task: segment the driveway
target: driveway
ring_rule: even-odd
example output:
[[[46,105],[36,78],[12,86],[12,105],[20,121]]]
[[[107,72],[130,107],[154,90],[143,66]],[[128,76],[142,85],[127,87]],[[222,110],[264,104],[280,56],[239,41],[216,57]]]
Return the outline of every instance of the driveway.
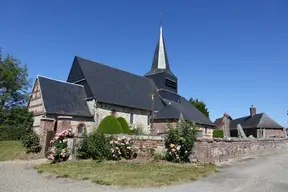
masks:
[[[98,186],[87,181],[77,181],[69,179],[55,178],[48,175],[38,174],[32,167],[33,163],[20,161],[18,162],[4,162],[0,163],[0,191],[7,192],[69,192],[110,192],[114,191],[133,192],[137,191],[164,192],[185,192],[238,192],[288,192],[288,151],[268,156],[261,156],[256,159],[248,160],[236,163],[232,166],[228,166],[220,168],[220,172],[213,175],[207,178],[194,182],[166,187],[145,189],[126,189],[114,187],[110,187]]]

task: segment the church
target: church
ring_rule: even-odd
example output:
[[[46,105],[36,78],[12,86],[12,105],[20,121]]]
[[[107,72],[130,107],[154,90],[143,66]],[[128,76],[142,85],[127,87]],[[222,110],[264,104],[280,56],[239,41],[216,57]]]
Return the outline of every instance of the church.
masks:
[[[206,132],[216,125],[187,101],[187,99],[178,94],[178,83],[177,78],[173,73],[170,68],[162,30],[162,26],[160,26],[159,38],[155,50],[151,68],[144,76],[140,76],[77,56],[74,59],[68,76],[66,81],[61,81],[38,75],[35,81],[28,105],[28,109],[33,112],[34,118],[33,128],[38,134],[42,135],[41,121],[46,118],[53,121],[54,131],[66,126],[70,126],[76,134],[81,134],[85,127],[88,132],[97,127],[103,118],[109,115],[124,117],[131,126],[142,127],[144,134],[148,134],[155,135],[164,133],[167,128],[167,123],[174,124],[178,121],[181,113],[185,120],[196,122]]]

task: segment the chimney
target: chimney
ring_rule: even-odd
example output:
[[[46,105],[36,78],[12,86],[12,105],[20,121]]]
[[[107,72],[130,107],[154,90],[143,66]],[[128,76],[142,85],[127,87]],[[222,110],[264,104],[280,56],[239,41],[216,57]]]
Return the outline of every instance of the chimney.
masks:
[[[256,109],[253,104],[250,108],[250,117],[254,117],[252,116],[256,115]]]

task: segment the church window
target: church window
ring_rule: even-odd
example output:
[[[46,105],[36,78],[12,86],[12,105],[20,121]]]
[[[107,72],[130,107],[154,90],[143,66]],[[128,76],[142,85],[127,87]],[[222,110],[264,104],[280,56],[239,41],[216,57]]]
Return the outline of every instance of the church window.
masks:
[[[83,123],[80,123],[77,128],[78,134],[80,137],[84,131],[84,130],[86,127],[87,126]]]
[[[112,109],[111,111],[111,115],[114,116],[115,116],[116,112],[116,110]]]
[[[133,124],[133,115],[135,114],[131,113],[130,114],[130,124]]]

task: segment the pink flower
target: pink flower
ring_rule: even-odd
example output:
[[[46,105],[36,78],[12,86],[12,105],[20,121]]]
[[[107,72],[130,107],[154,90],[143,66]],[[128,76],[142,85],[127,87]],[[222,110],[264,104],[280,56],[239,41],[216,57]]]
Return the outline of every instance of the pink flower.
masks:
[[[113,142],[116,144],[118,144],[118,141]]]
[[[120,148],[116,147],[116,151],[117,150]]]
[[[59,138],[59,136],[57,136],[56,135],[55,140],[58,140]]]
[[[46,157],[49,159],[54,160],[54,156],[51,152],[51,154]]]
[[[174,147],[173,149],[171,149],[172,152],[176,152],[175,151]]]
[[[110,144],[113,144],[113,140],[112,141],[111,139]]]
[[[114,153],[114,149],[111,149],[112,153]]]
[[[170,147],[172,148],[176,145],[173,144],[171,144]]]
[[[178,145],[176,149],[179,151],[181,147],[180,144],[179,147]]]
[[[64,157],[65,157],[65,149],[62,149],[61,156]]]
[[[122,139],[126,139],[126,137],[124,136],[122,136]]]
[[[117,141],[120,141],[121,140],[118,136],[117,139]]]
[[[126,144],[127,145],[130,143],[127,141]]]

